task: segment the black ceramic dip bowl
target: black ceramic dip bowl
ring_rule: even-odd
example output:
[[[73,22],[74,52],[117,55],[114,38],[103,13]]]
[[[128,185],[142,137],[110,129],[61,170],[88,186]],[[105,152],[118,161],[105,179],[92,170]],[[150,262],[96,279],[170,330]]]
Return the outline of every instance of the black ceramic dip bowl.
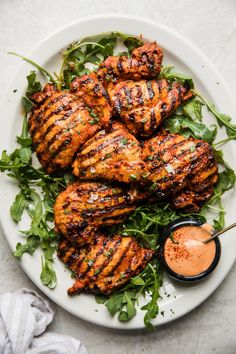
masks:
[[[204,226],[209,224],[203,224],[200,219],[184,217],[175,220],[166,227],[163,232],[161,243],[158,254],[160,260],[165,270],[173,279],[183,283],[195,283],[208,277],[216,267],[220,259],[221,253],[221,246],[220,241],[217,237],[206,245],[202,241],[205,239],[209,238],[211,234]]]

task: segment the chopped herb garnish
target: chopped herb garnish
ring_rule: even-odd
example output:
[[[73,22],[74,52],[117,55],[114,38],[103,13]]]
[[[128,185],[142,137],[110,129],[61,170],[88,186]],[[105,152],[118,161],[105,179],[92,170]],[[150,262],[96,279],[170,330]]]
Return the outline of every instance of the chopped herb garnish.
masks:
[[[137,180],[137,176],[133,174],[131,174],[130,177],[135,180]]]
[[[106,153],[104,157],[106,159],[111,158],[112,157],[112,153]]]
[[[92,265],[93,267],[93,265],[95,261],[94,259],[89,259],[87,263],[89,264],[87,265],[91,267]]]
[[[124,138],[123,137],[120,141],[120,144],[124,146],[128,144],[128,139]]]
[[[95,118],[89,121],[89,123],[90,125],[94,125],[99,123],[99,118]]]

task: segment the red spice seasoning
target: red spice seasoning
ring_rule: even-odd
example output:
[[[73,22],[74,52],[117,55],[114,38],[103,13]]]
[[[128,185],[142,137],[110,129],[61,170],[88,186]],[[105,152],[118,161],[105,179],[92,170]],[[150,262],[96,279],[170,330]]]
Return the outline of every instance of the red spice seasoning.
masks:
[[[206,227],[190,226],[185,226],[178,229],[173,233],[172,237],[167,239],[164,248],[164,254],[165,260],[168,266],[176,273],[180,275],[187,276],[195,276],[200,274],[208,269],[211,265],[214,259],[216,251],[216,246],[214,240],[206,244],[202,243],[202,241],[208,239],[210,236],[210,234]]]

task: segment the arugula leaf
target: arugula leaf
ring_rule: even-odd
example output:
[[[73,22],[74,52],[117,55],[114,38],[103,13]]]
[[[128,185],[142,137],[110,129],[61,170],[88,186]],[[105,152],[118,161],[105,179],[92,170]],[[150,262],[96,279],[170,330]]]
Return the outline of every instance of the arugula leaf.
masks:
[[[101,295],[102,294],[98,295],[95,295],[95,299],[98,304],[105,304],[106,302],[109,298],[109,297],[105,295]]]
[[[12,218],[15,222],[19,222],[25,209],[28,204],[28,201],[22,191],[21,191],[16,195],[15,200],[10,208],[10,213]]]
[[[147,312],[144,317],[144,323],[147,328],[152,329],[153,327],[151,320],[155,318],[158,313],[159,309],[157,303],[159,296],[159,289],[162,283],[161,278],[162,273],[157,259],[153,259],[151,263],[137,276],[132,279],[129,283],[115,293],[111,295],[107,301],[107,297],[96,297],[97,302],[105,305],[112,316],[118,313],[118,319],[121,321],[127,321],[131,319],[135,316],[136,312],[136,307],[138,303],[139,298],[142,294],[144,297],[146,293],[150,294],[151,300],[145,305],[141,309]]]
[[[156,318],[156,317],[159,312],[159,308],[157,304],[157,301],[160,295],[159,294],[159,290],[160,286],[159,281],[158,281],[156,272],[151,264],[149,262],[148,267],[151,268],[153,276],[153,287],[152,291],[151,298],[150,302],[143,306],[141,309],[147,311],[144,317],[144,323],[146,327],[146,328],[153,329],[153,324],[152,326],[151,320]]]
[[[33,108],[33,104],[27,97],[23,96],[22,99],[22,104],[24,108],[26,113],[27,113]]]
[[[183,106],[183,111],[185,115],[194,121],[195,120],[202,122],[203,118],[202,113],[202,107],[203,103],[198,100],[194,98],[195,99],[190,100],[188,103]]]
[[[20,259],[24,253],[28,253],[32,255],[36,249],[39,245],[39,240],[37,237],[31,236],[32,237],[28,237],[26,242],[24,244],[18,243],[17,242],[16,249],[13,254],[16,258]]]
[[[55,272],[52,265],[52,262],[46,258],[43,259],[43,256],[42,258],[42,269],[40,277],[42,284],[49,287],[50,289],[54,289],[56,285],[57,281],[56,273]]]
[[[212,126],[208,127],[204,124],[200,122],[195,121],[189,118],[182,116],[176,116],[174,113],[170,118],[166,119],[163,124],[165,129],[171,132],[172,133],[178,133],[188,138],[190,136],[191,136],[197,139],[202,139],[206,141],[210,144],[212,144],[215,139],[217,132],[217,127],[214,125],[210,125]]]
[[[121,311],[123,307],[123,300],[124,294],[122,293],[117,293],[110,297],[110,298],[105,304],[105,305],[112,316],[114,316],[116,313]]]
[[[231,122],[232,118],[228,115],[223,113],[218,112],[215,106],[211,103],[206,100],[199,92],[195,91],[193,91],[207,107],[210,112],[215,116],[220,127],[224,126],[226,128],[226,132],[229,138],[229,139],[226,140],[228,141],[236,138],[236,125],[232,123]]]
[[[102,35],[90,38],[85,38],[80,41],[72,43],[63,53],[64,59],[58,76],[59,80],[59,87],[68,88],[73,80],[77,77],[90,72],[90,70],[85,66],[89,63],[94,65],[93,71],[97,69],[98,65],[108,57],[114,55],[114,51],[118,39],[122,40],[123,45],[127,47],[128,52],[122,54],[130,55],[133,49],[143,44],[142,40],[135,37],[129,36],[119,32],[110,32]]]
[[[28,86],[26,94],[28,98],[29,97],[33,94],[42,90],[42,86],[40,82],[38,81],[36,81],[36,73],[35,71],[31,71],[29,75],[27,76]],[[27,108],[28,110],[29,106],[29,102],[27,102],[28,107]],[[25,99],[24,102],[25,103],[26,103]]]
[[[159,78],[163,78],[168,80],[171,81],[178,81],[183,84],[187,84],[191,89],[192,87],[193,89],[194,85],[193,81],[191,77],[182,73],[174,72],[173,71],[173,66],[167,65],[169,66],[162,67],[161,71],[159,75]]]
[[[33,207],[34,208],[28,209],[28,211],[32,219],[33,225],[35,227],[37,227],[40,223],[42,218],[43,210],[42,201],[40,195],[34,190],[32,190],[30,196],[32,201]]]
[[[49,78],[49,79],[51,83],[57,84],[56,80],[53,77],[46,69],[42,67],[31,59],[14,52],[8,52],[8,54],[13,55],[19,57],[23,60],[29,63],[33,66],[37,68],[42,75],[44,75]]]

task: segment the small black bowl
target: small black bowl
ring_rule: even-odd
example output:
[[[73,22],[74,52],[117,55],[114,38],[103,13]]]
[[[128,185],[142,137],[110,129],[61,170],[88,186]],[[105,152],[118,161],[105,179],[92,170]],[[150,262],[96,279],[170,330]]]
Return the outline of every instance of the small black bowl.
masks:
[[[215,256],[209,268],[203,272],[195,276],[184,276],[177,273],[172,270],[168,265],[165,259],[164,254],[164,249],[165,243],[170,234],[176,230],[181,227],[188,226],[200,226],[204,223],[200,219],[189,217],[183,217],[177,219],[172,222],[164,229],[163,234],[161,239],[161,243],[160,247],[158,251],[158,256],[160,261],[163,266],[164,270],[175,280],[179,282],[186,283],[195,283],[204,279],[210,275],[216,267],[220,259],[221,253],[221,246],[219,238],[215,238],[214,241],[216,245],[216,251]]]

